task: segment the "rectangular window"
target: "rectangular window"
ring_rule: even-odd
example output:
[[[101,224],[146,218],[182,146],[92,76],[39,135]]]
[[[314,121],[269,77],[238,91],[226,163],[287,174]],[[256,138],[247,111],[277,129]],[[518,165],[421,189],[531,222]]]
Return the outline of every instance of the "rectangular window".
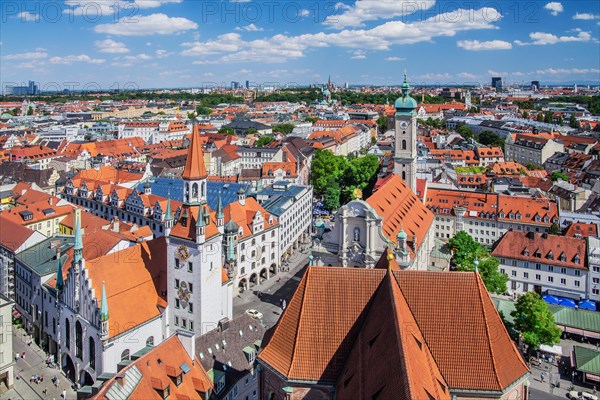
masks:
[[[505,269],[501,268],[500,271],[500,273],[505,274]]]
[[[553,277],[551,276],[548,277],[548,282],[553,283]]]
[[[562,274],[566,274],[567,273],[567,269],[563,267],[562,269],[561,267],[561,272]]]
[[[193,313],[193,303],[190,302],[189,305],[188,311],[189,313]]]
[[[175,268],[178,269],[180,268],[180,261],[176,256],[175,261]]]
[[[177,297],[175,300],[175,308],[178,309],[180,308],[180,301]]]
[[[575,287],[580,287],[580,281],[576,280],[574,282]]]
[[[561,278],[560,281],[561,285],[566,285],[566,280],[565,278]]]
[[[528,274],[529,276],[528,272],[524,272],[523,275],[524,278],[527,279],[528,279]]]
[[[187,328],[187,320],[184,318],[182,318],[181,321],[181,325],[183,328]]]
[[[189,323],[189,328],[192,332],[194,329],[194,325],[193,321],[190,320]]]
[[[575,276],[579,276],[581,275],[581,271],[580,270],[576,270],[574,271],[575,275]]]
[[[535,277],[536,280],[540,281],[541,279],[541,275],[540,274],[536,274]]]
[[[535,265],[536,270],[541,270],[541,264],[537,263]]]
[[[511,275],[514,277],[518,276],[517,275],[517,271],[513,270],[512,272],[511,270]]]
[[[188,262],[188,272],[193,272],[193,266],[192,262]]]
[[[175,316],[174,321],[175,326],[179,326],[179,317],[177,316]]]
[[[188,282],[189,292],[192,293],[193,293],[193,284]]]
[[[548,266],[548,270],[549,272],[553,272],[553,266]]]

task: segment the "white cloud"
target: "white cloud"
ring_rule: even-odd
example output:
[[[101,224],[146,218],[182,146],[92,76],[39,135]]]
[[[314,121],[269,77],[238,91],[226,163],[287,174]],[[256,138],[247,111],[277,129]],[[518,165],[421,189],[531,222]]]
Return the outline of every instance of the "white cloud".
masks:
[[[578,20],[591,20],[600,19],[600,15],[596,14],[586,13],[576,13],[573,17],[573,19]]]
[[[111,24],[103,24],[97,25],[94,29],[96,33],[101,33],[128,36],[143,36],[156,34],[163,35],[177,34],[185,31],[198,28],[198,25],[194,22],[185,18],[177,17],[170,17],[165,14],[159,13],[146,16],[124,17],[120,19],[117,23]]]
[[[531,45],[544,45],[560,43],[571,42],[588,42],[592,40],[590,32],[583,31],[576,29],[575,31],[579,33],[575,36],[557,36],[551,33],[537,32],[530,33],[529,37],[532,39],[532,42],[523,42],[515,39],[515,44],[522,46]]]
[[[407,59],[405,58],[403,58],[394,56],[390,56],[385,59],[387,61],[403,61]]]
[[[156,58],[162,59],[160,58],[165,58],[172,54],[172,53],[166,51],[166,50],[158,49],[160,50],[156,50],[155,53]]]
[[[548,69],[538,70],[534,72],[537,74],[544,75],[548,74],[549,75],[569,75],[590,74],[596,74],[600,73],[600,69],[586,68],[573,68],[569,69],[559,68],[546,68]]]
[[[27,52],[7,55],[2,57],[3,60],[27,60],[42,59],[47,57],[49,55],[44,51],[38,51],[38,49],[37,48],[35,52]]]
[[[236,27],[235,30],[238,31],[245,31],[254,32],[263,31],[264,29],[255,25],[254,23],[249,24],[249,25],[241,27]]]
[[[371,0],[357,0],[353,6],[348,6],[341,2],[336,4],[336,10],[344,10],[340,15],[330,15],[325,19],[324,24],[335,29],[342,29],[348,27],[363,27],[365,21],[369,21],[381,19],[390,19],[401,16],[413,14],[418,11],[427,10],[435,5],[435,0],[424,0],[417,2],[413,0],[396,0],[392,1],[386,0],[377,1]]]
[[[183,43],[184,49],[181,54],[185,56],[192,56],[204,58],[193,62],[197,64],[204,64],[228,62],[266,62],[275,63],[303,57],[307,50],[332,46],[357,49],[380,50],[389,50],[393,45],[410,44],[430,41],[439,36],[455,36],[458,32],[479,29],[496,29],[493,23],[503,18],[495,8],[483,8],[479,10],[461,10],[431,17],[425,20],[409,23],[398,21],[390,21],[370,29],[343,30],[335,33],[322,32],[289,36],[281,34],[251,41],[244,41],[238,33],[228,33],[204,42],[198,41]],[[214,55],[222,55],[216,59]]]
[[[462,72],[457,74],[458,77],[466,79],[471,79],[473,80],[478,78],[478,76],[474,74],[466,72]]]
[[[24,12],[20,12],[17,16],[17,18],[21,19],[21,21],[26,22],[38,22],[39,20],[39,16],[36,14],[31,13],[27,11],[22,11]]]
[[[206,77],[210,77],[214,76],[214,74],[210,72],[207,72],[202,75]]]
[[[427,74],[423,74],[415,76],[416,79],[420,79],[428,81],[442,81],[440,80],[446,81],[450,80],[453,78],[451,74],[447,73],[425,73]]]
[[[495,50],[507,50],[512,48],[512,43],[500,40],[484,41],[481,42],[477,40],[462,40],[457,42],[458,47],[460,47],[466,50],[474,51]]]
[[[350,58],[355,59],[366,59],[366,51],[362,50],[357,50],[352,53],[354,55]]]
[[[300,12],[299,16],[302,17],[306,17],[310,15],[310,10],[306,9],[302,9]]]
[[[108,39],[100,41],[95,41],[95,45],[99,52],[106,53],[117,54],[128,53],[129,49],[126,47],[125,43],[115,41],[111,39]]]
[[[75,62],[83,62],[91,64],[101,64],[106,61],[103,59],[96,59],[84,54],[79,55],[70,55],[62,57],[57,56],[53,57],[49,60],[51,64],[71,64]]]
[[[564,11],[563,5],[559,2],[550,2],[545,5],[544,9],[549,10],[552,16],[557,16],[559,13]]]

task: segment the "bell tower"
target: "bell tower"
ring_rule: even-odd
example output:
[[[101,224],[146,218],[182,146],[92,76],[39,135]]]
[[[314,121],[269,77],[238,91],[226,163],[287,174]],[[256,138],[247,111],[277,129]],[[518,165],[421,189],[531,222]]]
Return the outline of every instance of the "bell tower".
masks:
[[[417,140],[416,113],[417,103],[415,99],[410,96],[410,90],[405,71],[402,87],[402,95],[395,102],[396,113],[395,114],[395,143],[394,166],[394,172],[401,177],[412,190],[416,193],[416,161],[417,155],[416,144]]]
[[[188,155],[182,177],[184,183],[183,192],[183,201],[184,205],[199,205],[206,202],[207,178],[207,172],[205,167],[202,146],[197,126],[193,119],[192,128],[192,133],[188,151]]]

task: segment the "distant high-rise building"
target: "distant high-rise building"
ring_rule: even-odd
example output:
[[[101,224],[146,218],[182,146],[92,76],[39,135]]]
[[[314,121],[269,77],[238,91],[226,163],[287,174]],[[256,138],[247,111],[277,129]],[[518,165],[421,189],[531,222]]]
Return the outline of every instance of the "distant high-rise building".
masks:
[[[35,95],[39,93],[38,87],[34,81],[29,81],[27,86],[7,86],[6,89],[6,94],[13,95]]]
[[[540,87],[540,82],[538,81],[532,81],[531,84],[531,90],[535,91],[539,91]]]
[[[465,95],[465,106],[468,111],[472,106],[472,102],[470,90],[469,92],[468,89]]]
[[[231,84],[231,89],[239,89],[240,87],[240,83],[235,81],[232,81]]]
[[[246,89],[249,89],[250,87],[250,82],[251,81],[247,80],[246,79],[245,84]]]
[[[348,89],[349,88],[349,84],[346,80],[345,85],[345,89]]]
[[[574,93],[578,93],[578,87],[576,83],[574,86],[573,94]]]
[[[502,78],[500,77],[492,77],[491,86],[494,88],[498,89],[502,89]]]

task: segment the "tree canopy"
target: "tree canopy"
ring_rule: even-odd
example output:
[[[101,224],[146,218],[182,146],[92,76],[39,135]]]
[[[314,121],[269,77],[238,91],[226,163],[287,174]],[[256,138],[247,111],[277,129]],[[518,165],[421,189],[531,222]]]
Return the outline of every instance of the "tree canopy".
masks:
[[[544,300],[535,292],[529,292],[519,296],[515,304],[515,310],[510,314],[514,319],[514,326],[522,335],[523,341],[534,349],[538,349],[540,345],[554,345],[560,341],[561,330],[557,327],[553,316]]]
[[[470,235],[463,231],[460,231],[449,240],[447,247],[453,252],[452,263],[455,267],[457,271],[475,271],[475,258],[479,262],[478,269],[480,275],[488,291],[492,293],[503,293],[507,291],[507,286],[508,276],[499,272],[499,261],[494,257],[480,244],[473,239]]]
[[[569,177],[565,174],[561,172],[557,171],[553,171],[551,175],[551,179],[552,181],[556,181],[560,179],[564,181],[569,182],[570,181]]]
[[[292,132],[295,127],[296,126],[292,123],[283,123],[279,124],[276,124],[272,125],[272,131],[281,133],[285,135],[287,135]]]
[[[456,131],[466,140],[473,138],[474,134],[472,129],[469,127],[465,125],[460,125],[462,126],[458,127]]]
[[[274,141],[276,139],[272,136],[262,136],[255,142],[255,146],[258,147],[266,146],[267,145]]]
[[[227,127],[223,127],[218,130],[218,133],[230,135],[234,135],[234,132],[233,128]]]
[[[213,111],[213,110],[207,107],[203,106],[198,106],[196,109],[196,113],[199,115],[206,115],[204,116],[210,115]]]
[[[487,146],[494,146],[504,148],[504,142],[505,140],[495,133],[490,131],[483,131],[478,135],[477,140],[480,143]]]
[[[311,182],[313,186],[315,194],[324,196],[324,207],[330,211],[334,211],[338,208],[340,203],[344,204],[353,198],[354,190],[358,189],[367,194],[371,191],[377,177],[377,173],[379,165],[379,161],[377,157],[373,155],[367,155],[360,157],[347,157],[334,155],[331,151],[317,149],[313,158],[311,169]]]

